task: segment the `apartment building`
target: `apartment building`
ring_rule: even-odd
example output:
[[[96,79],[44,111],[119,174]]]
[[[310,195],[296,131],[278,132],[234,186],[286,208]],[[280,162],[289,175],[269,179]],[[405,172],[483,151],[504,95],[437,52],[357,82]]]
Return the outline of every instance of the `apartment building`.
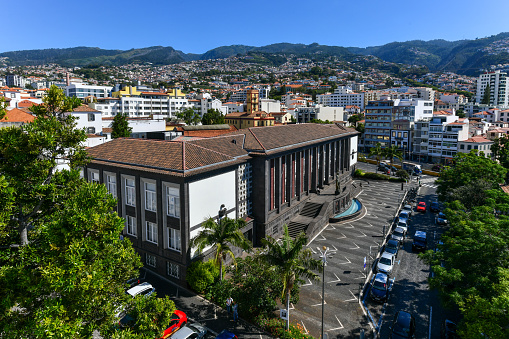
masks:
[[[199,94],[192,99],[188,100],[189,105],[194,109],[196,113],[202,117],[209,109],[217,110],[224,115],[228,114],[228,107],[223,105],[221,101],[212,97],[210,93],[202,93],[204,94]]]
[[[71,97],[77,97],[83,99],[87,97],[92,96],[96,98],[104,98],[109,97],[111,92],[112,88],[111,86],[100,86],[88,85],[81,83],[71,83],[65,87],[66,96]]]
[[[318,120],[327,121],[347,121],[347,116],[343,108],[344,107],[328,107],[318,104],[311,107],[300,107],[295,109],[294,113],[296,119],[298,123],[307,123],[314,119]]]
[[[489,104],[502,107],[509,107],[509,91],[507,87],[507,73],[496,70],[498,71],[488,72],[480,75],[477,82],[476,101],[477,103],[481,103],[485,93],[486,88],[489,86],[490,94],[490,100]]]
[[[334,90],[334,93],[330,94],[317,95],[317,103],[325,106],[338,107],[344,107],[352,105],[358,106],[363,110],[365,106],[364,99],[365,92],[356,93],[349,87],[344,86],[340,86]]]
[[[26,84],[26,79],[22,76],[14,74],[8,74],[5,76],[5,80],[6,86],[10,87],[14,87],[25,88]]]
[[[357,132],[337,125],[298,124],[245,129],[220,136],[197,140],[179,141],[149,140],[122,138],[89,149],[89,154],[93,159],[86,167],[84,172],[88,180],[105,184],[108,190],[117,200],[117,213],[126,220],[123,235],[132,241],[134,247],[141,256],[147,268],[181,285],[185,285],[186,269],[197,254],[188,242],[201,231],[203,222],[211,217],[217,220],[222,209],[229,218],[243,218],[248,222],[242,232],[256,246],[261,245],[261,239],[267,236],[280,237],[283,232],[283,226],[299,214],[311,195],[325,185],[334,185],[337,179],[341,184],[341,189],[330,208],[325,208],[330,215],[344,211],[348,206],[353,196],[352,175],[356,165]],[[328,214],[320,223],[311,225],[307,231],[316,234],[328,219]],[[238,248],[235,254],[242,254]]]
[[[247,94],[249,90],[256,90],[258,91],[259,99],[269,99],[269,93],[271,88],[272,87],[267,85],[265,86],[260,86],[256,85],[254,86],[250,86],[243,89],[237,91],[230,96],[229,100],[235,102],[246,102],[247,98]]]
[[[482,136],[475,136],[458,142],[458,152],[464,153],[468,153],[472,150],[477,150],[480,155],[481,151],[484,155],[484,156],[488,158],[492,158],[493,156],[491,149],[491,147],[494,143],[494,141],[488,139]]]
[[[399,145],[409,152],[412,148],[411,142],[413,138],[414,123],[419,120],[426,119],[430,119],[433,115],[433,101],[417,99],[395,99],[393,100],[386,100],[370,101],[366,107],[365,112],[365,124],[364,147],[369,148],[373,147],[379,142],[384,147],[395,145]],[[398,132],[403,132],[401,128],[406,125],[406,139],[403,134],[400,138]],[[393,125],[394,121],[401,121],[395,129]],[[392,136],[393,129],[398,130],[395,137]],[[401,123],[402,119],[410,122],[407,125]]]
[[[429,123],[428,154],[428,160],[432,162],[449,163],[458,152],[458,143],[469,138],[469,128],[468,119],[458,119],[458,117],[453,115],[443,115],[436,114]]]

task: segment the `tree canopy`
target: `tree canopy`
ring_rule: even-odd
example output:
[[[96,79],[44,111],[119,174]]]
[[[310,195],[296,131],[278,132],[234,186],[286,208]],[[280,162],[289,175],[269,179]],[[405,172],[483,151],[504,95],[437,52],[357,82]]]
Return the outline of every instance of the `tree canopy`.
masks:
[[[117,138],[126,137],[130,137],[132,132],[132,127],[129,126],[128,117],[128,115],[119,113],[119,114],[115,115],[115,116],[112,123],[112,135],[111,135],[113,139]]]
[[[196,125],[200,122],[200,118],[199,114],[196,113],[193,108],[186,108],[186,109],[176,114],[176,118],[186,123],[186,125]]]
[[[482,155],[477,154],[474,149],[469,154],[459,153],[454,157],[454,165],[447,167],[442,171],[440,176],[436,181],[438,185],[437,192],[440,198],[445,201],[452,201],[450,195],[453,190],[466,185],[482,178],[491,188],[496,188],[499,184],[504,182],[507,170],[501,165]]]
[[[219,110],[213,109],[208,109],[207,113],[204,114],[201,120],[202,125],[206,125],[223,124],[225,123],[225,116]]]

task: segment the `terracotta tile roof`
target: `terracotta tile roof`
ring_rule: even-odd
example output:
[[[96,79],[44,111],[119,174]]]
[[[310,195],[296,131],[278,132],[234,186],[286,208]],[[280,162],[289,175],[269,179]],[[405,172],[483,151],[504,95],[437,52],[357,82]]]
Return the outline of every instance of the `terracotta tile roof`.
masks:
[[[353,129],[347,128],[333,124],[329,125],[323,124],[314,124],[310,123],[306,124],[282,125],[278,126],[254,127],[240,130],[231,134],[241,134],[245,135],[245,143],[244,148],[251,151],[258,152],[267,152],[276,151],[285,148],[299,147],[308,144],[312,144],[333,138],[337,138],[342,135],[357,134],[359,133]]]
[[[19,109],[20,108],[30,107],[34,105],[38,106],[39,104],[33,102],[29,100],[25,99],[26,100],[19,101],[17,105]]]
[[[509,185],[500,185],[500,187],[503,191],[504,192],[507,194],[509,194]]]
[[[197,144],[200,141],[186,142],[181,142],[158,140],[152,140],[128,138],[118,138],[104,144],[88,149],[89,155],[94,158],[93,163],[99,163],[108,164],[116,166],[121,165],[146,171],[154,171],[179,176],[194,175],[196,170],[208,169],[212,166],[223,167],[242,162],[247,160],[247,152],[242,150],[244,155],[239,157],[234,155],[221,153],[221,151],[226,149],[225,140],[218,141],[212,145],[213,149]],[[240,146],[232,143],[232,147],[241,149]]]
[[[6,115],[2,120],[1,118],[0,122],[20,122],[27,123],[32,122],[35,118],[33,115],[22,110],[15,108],[14,109],[7,111]]]
[[[459,141],[462,142],[470,142],[477,143],[488,142],[492,142],[494,141],[484,138],[486,137],[479,136],[475,136],[470,138],[469,138],[465,140]]]
[[[112,128],[102,128],[102,132],[105,133],[112,133]]]
[[[437,111],[433,112],[433,115],[452,115],[452,113],[450,112],[445,111],[441,110],[442,111]]]
[[[101,111],[96,110],[88,106],[83,104],[84,105],[79,106],[74,109],[73,108],[73,112],[94,112],[101,113]]]

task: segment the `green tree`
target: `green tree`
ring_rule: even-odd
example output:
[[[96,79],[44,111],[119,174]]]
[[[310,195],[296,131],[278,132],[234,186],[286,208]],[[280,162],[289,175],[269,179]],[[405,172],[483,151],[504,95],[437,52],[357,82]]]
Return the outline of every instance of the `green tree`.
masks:
[[[384,152],[381,146],[381,143],[378,142],[375,147],[370,148],[369,155],[368,155],[369,157],[374,156],[376,157],[377,165],[377,166],[381,164],[380,163],[381,159],[384,154]]]
[[[497,188],[499,184],[504,182],[507,171],[504,167],[488,158],[478,154],[473,149],[469,154],[459,153],[454,157],[454,165],[443,170],[436,182],[438,185],[437,192],[440,198],[445,201],[452,201],[449,192],[454,189],[468,184],[481,178],[493,188]]]
[[[201,120],[202,125],[206,125],[223,124],[225,123],[225,116],[219,110],[213,109],[208,109],[207,113],[204,114]]]
[[[387,77],[385,81],[385,86],[388,88],[390,88],[394,86],[394,82],[391,78]]]
[[[365,125],[362,123],[358,123],[355,128],[356,132],[357,130],[358,132],[363,134],[365,131]]]
[[[198,235],[191,239],[190,244],[191,247],[195,247],[199,254],[202,252],[204,248],[211,246],[215,254],[213,259],[220,270],[220,280],[223,280],[223,263],[229,255],[234,264],[236,262],[234,254],[232,250],[231,245],[242,248],[244,250],[250,250],[252,246],[250,242],[245,238],[241,231],[242,228],[245,227],[246,223],[243,219],[231,219],[227,217],[223,217],[218,223],[212,218],[207,219],[202,225],[203,230]]]
[[[394,158],[396,158],[402,161],[403,157],[402,151],[396,146],[394,145],[383,149],[383,156],[387,159],[389,159],[391,167],[392,167],[394,162]]]
[[[195,113],[194,109],[192,108],[186,108],[186,109],[176,114],[176,118],[180,120],[185,122],[188,125],[196,125],[200,122],[200,118],[199,114]]]
[[[348,118],[348,122],[353,126],[355,125],[356,126],[358,122],[364,119],[364,114],[360,113],[359,114],[355,114],[351,116]]]
[[[261,259],[264,261],[279,275],[282,282],[281,301],[285,303],[287,311],[289,310],[290,294],[296,281],[302,277],[319,280],[319,276],[311,270],[317,270],[321,271],[322,266],[320,261],[312,258],[312,254],[310,250],[305,248],[307,242],[307,238],[304,233],[299,234],[294,240],[288,235],[288,228],[285,224],[283,237],[279,240],[270,237],[261,240],[265,248],[261,255]],[[289,328],[289,316],[286,325],[287,331]]]
[[[125,114],[120,113],[116,115],[115,116],[112,123],[112,135],[111,135],[113,139],[117,138],[126,137],[130,137],[132,132],[132,127],[129,126],[128,115],[127,113]]]
[[[10,186],[14,191],[14,205],[11,212],[12,220],[17,226],[17,234],[11,232],[18,240],[10,239],[23,246],[28,244],[28,226],[35,227],[41,217],[47,215],[60,201],[61,189],[55,185],[63,174],[57,171],[57,166],[62,162],[67,161],[72,169],[85,164],[86,154],[84,148],[81,144],[86,138],[85,130],[76,130],[76,118],[64,113],[71,111],[80,104],[79,99],[65,97],[62,90],[53,85],[43,100],[44,104],[39,106],[32,106],[31,110],[36,116],[33,122],[19,127],[13,127],[0,129],[0,172],[4,175]]]
[[[490,104],[491,90],[489,84],[487,84],[485,88],[484,94],[482,100],[481,99],[481,104],[489,105]]]
[[[460,118],[465,118],[466,116],[466,115],[463,109],[459,109],[457,110],[456,111],[456,116],[458,116]]]

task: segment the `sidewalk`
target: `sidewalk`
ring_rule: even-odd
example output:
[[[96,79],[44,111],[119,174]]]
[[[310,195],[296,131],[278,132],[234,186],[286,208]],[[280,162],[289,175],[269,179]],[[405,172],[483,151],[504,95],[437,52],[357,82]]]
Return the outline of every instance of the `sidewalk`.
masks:
[[[213,338],[225,328],[236,334],[238,338],[273,338],[255,326],[241,319],[235,324],[231,315],[229,318],[225,309],[216,305],[188,290],[178,286],[169,280],[154,273],[148,270],[142,269],[146,274],[146,281],[150,282],[156,289],[158,296],[168,296],[174,301],[176,308],[186,313],[190,323],[197,322],[205,326],[209,331],[208,338]]]

